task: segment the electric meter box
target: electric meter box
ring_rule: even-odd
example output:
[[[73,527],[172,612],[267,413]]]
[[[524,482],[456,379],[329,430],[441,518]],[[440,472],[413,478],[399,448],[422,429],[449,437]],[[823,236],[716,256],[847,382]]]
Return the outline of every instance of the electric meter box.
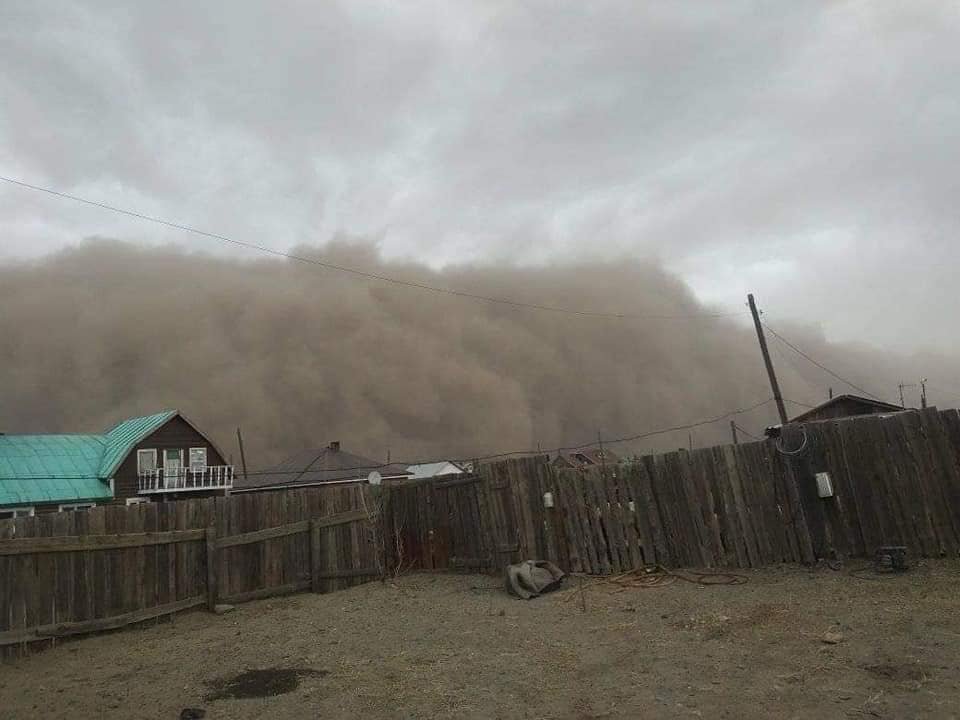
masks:
[[[819,472],[815,475],[818,493],[819,498],[830,498],[834,496],[834,492],[831,478],[828,472]]]

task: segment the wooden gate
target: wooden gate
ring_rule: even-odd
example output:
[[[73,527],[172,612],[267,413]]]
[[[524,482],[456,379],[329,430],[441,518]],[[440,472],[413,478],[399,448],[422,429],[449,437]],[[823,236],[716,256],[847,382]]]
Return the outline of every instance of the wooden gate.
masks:
[[[393,571],[462,569],[485,570],[493,564],[492,544],[488,528],[491,503],[487,496],[484,478],[474,475],[399,482],[385,486],[385,527],[388,562]]]

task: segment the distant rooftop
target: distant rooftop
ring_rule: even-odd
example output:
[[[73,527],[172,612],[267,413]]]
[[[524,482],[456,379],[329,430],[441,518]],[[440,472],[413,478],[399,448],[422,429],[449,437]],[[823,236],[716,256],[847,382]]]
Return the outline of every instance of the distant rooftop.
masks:
[[[878,400],[850,394],[844,394],[835,396],[829,400],[792,418],[789,422],[803,422],[841,417],[883,413],[901,412],[906,409],[897,405]]]
[[[234,492],[272,487],[310,485],[366,479],[371,472],[376,471],[384,478],[407,477],[411,475],[406,466],[398,464],[386,464],[341,450],[339,442],[332,442],[326,447],[301,451],[263,472],[243,478],[238,476],[234,481]]]

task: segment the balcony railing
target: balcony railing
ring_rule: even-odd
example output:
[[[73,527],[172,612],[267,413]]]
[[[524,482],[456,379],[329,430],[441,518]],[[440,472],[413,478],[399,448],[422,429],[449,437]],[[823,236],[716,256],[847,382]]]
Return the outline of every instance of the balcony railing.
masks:
[[[160,468],[156,470],[139,472],[139,493],[153,493],[176,492],[211,490],[223,490],[232,488],[234,476],[234,468],[230,464],[221,466],[209,466],[201,468]]]

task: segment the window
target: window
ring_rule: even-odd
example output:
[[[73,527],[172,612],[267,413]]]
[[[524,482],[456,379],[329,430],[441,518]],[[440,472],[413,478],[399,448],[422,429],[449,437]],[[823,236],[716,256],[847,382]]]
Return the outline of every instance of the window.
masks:
[[[142,497],[128,497],[125,501],[126,506],[136,505],[149,503],[149,499]]]
[[[86,510],[95,507],[96,503],[74,503],[70,504],[59,504],[59,511],[73,511]]]
[[[24,507],[18,507],[0,508],[0,520],[7,519],[13,519],[21,517],[31,517],[35,514],[33,506],[26,506]]]
[[[144,473],[155,472],[157,467],[157,451],[154,449],[143,449],[137,451],[137,465],[138,473]]]
[[[166,477],[177,477],[181,475],[181,471],[183,464],[183,451],[180,449],[165,449],[163,454],[164,456],[164,473]]]
[[[207,448],[203,447],[198,447],[189,449],[189,465],[191,471],[201,471],[206,469],[207,465]]]

